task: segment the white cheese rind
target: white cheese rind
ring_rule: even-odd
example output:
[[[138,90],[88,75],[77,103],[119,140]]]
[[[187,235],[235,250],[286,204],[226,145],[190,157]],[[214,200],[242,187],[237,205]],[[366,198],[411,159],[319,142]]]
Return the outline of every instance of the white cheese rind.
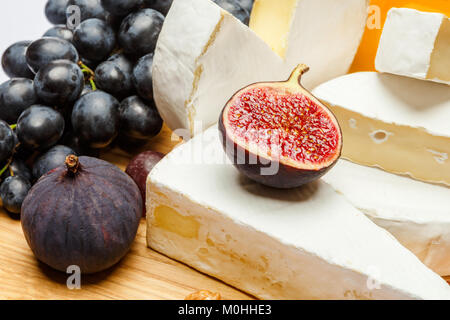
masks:
[[[173,151],[152,170],[147,183],[147,240],[150,247],[258,297],[268,299],[450,299],[450,288],[445,281],[426,267],[410,252],[398,243],[389,233],[375,225],[328,185],[320,181],[298,189],[290,190],[276,190],[259,185],[243,177],[227,160],[218,137],[218,130],[214,127]],[[160,208],[171,208],[176,219],[162,223],[165,211]]]
[[[438,13],[423,12],[406,8],[392,8],[388,13],[379,45],[375,63],[376,70],[384,72],[426,80],[450,84],[449,79],[440,79],[430,72],[433,63],[437,63],[436,68],[450,68],[450,57],[433,61],[433,54],[435,50],[450,50],[443,47],[437,46],[437,40],[442,41],[447,43],[446,47],[450,48],[450,39],[438,38],[441,28],[445,27],[444,21],[448,19],[445,15]],[[450,74],[449,69],[446,74]]]
[[[305,78],[304,84],[311,87],[317,84],[347,72],[359,44],[365,25],[366,9],[368,4],[366,0],[354,0],[336,8],[339,0],[327,0],[325,4],[328,10],[313,4],[318,0],[301,0],[295,12],[285,60],[272,51],[268,45],[246,26],[209,0],[175,0],[167,16],[158,40],[153,63],[153,77],[154,99],[163,119],[172,130],[184,129],[188,132],[178,131],[181,136],[193,135],[212,125],[218,121],[219,114],[230,97],[241,88],[255,82],[285,80],[298,63],[309,62],[314,66]],[[306,17],[315,16],[314,21],[330,21],[330,13],[333,9],[331,23],[321,23],[309,29],[307,25],[302,24]],[[325,49],[326,41],[317,41],[328,36],[332,42],[338,44],[335,50]]]
[[[362,72],[347,75],[334,79],[315,88],[312,93],[318,98],[328,104],[336,116],[343,130],[344,142],[343,157],[359,164],[379,167],[391,172],[410,176],[423,181],[450,185],[450,127],[446,119],[450,119],[450,87],[442,84],[438,84],[389,74],[380,74],[373,72]]]
[[[403,245],[414,253],[420,260],[437,273],[444,276],[450,275],[450,188],[425,183],[388,173],[378,169],[361,166],[342,159],[323,179],[337,191],[342,194],[357,208],[378,225],[391,233]]]

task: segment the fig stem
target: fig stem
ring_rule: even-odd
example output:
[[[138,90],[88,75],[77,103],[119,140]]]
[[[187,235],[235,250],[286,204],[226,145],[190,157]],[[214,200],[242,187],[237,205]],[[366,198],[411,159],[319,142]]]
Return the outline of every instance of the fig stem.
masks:
[[[65,164],[67,168],[69,171],[70,172],[74,174],[77,173],[77,172],[79,168],[79,158],[76,156],[74,155],[70,155],[66,157]]]
[[[301,83],[301,79],[302,75],[310,70],[309,66],[308,66],[304,64],[299,64],[294,70],[289,78],[288,82],[298,82],[300,85]]]

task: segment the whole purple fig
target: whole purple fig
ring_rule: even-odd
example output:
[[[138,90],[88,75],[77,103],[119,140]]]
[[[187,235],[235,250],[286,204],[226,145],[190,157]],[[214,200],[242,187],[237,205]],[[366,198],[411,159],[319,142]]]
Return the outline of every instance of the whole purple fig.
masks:
[[[35,256],[41,261],[53,268],[65,272],[69,266],[78,266],[83,274],[88,274],[97,272],[107,269],[121,260],[126,254],[135,238],[140,221],[143,208],[143,203],[139,189],[132,179],[115,166],[105,161],[89,157],[77,157],[70,154],[66,159],[65,164],[45,174],[32,188],[23,202],[21,215],[22,227],[27,241]]]

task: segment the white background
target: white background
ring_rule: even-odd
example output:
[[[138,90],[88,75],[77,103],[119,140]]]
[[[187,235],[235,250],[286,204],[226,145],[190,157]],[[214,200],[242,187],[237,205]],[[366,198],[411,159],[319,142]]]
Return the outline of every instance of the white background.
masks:
[[[0,7],[0,52],[3,56],[3,52],[13,43],[24,40],[35,40],[39,38],[52,26],[46,19],[44,11],[46,0],[1,0]],[[0,67],[0,83],[4,83],[8,78]]]

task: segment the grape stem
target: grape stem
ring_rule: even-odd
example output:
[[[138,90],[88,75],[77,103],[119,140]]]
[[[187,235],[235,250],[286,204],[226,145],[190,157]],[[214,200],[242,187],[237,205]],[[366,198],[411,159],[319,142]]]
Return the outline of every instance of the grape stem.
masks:
[[[90,76],[89,80],[92,90],[95,91],[97,90],[96,85],[92,76],[91,78]]]
[[[9,167],[13,159],[12,156],[8,161],[6,165],[0,170],[0,176],[3,175],[3,174]]]
[[[79,61],[78,64],[81,68],[81,70],[85,75],[87,82],[88,80],[90,84],[93,91],[96,91],[97,89],[94,79],[95,77],[95,72],[87,66],[81,61]]]

